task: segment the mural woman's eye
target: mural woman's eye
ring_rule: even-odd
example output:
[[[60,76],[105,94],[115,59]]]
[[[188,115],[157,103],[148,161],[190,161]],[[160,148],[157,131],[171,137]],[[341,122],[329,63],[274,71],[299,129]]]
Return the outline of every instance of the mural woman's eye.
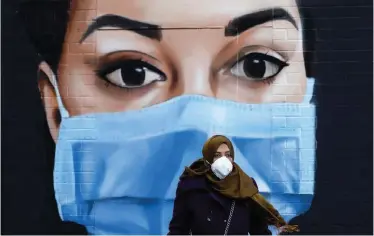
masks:
[[[159,81],[165,81],[166,77],[164,73],[155,67],[143,61],[139,60],[124,60],[105,66],[97,71],[97,75],[101,78],[108,82],[120,87],[127,88],[136,88],[143,87],[149,84]]]
[[[234,75],[238,77],[244,77],[254,81],[265,81],[274,77],[285,67],[289,65],[289,64],[275,57],[266,54],[253,52],[248,54],[243,57],[231,68],[230,72]]]

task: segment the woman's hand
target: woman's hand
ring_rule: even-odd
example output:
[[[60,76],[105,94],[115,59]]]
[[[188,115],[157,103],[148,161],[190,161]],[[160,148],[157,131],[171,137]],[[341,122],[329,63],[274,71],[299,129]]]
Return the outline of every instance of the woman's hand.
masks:
[[[300,231],[298,227],[294,225],[286,225],[282,226],[278,228],[277,229],[277,235],[285,233],[299,232]]]

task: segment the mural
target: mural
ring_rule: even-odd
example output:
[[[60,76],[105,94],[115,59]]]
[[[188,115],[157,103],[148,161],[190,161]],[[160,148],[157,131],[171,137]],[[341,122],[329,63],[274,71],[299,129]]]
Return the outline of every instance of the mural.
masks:
[[[304,42],[303,27],[297,1],[204,0],[200,1],[142,0],[79,0],[73,1],[28,1],[20,11],[25,20],[38,8],[43,9],[40,24],[50,24],[49,17],[58,17],[59,25],[52,25],[55,35],[37,35],[35,30],[29,34],[39,50],[40,59],[38,83],[51,135],[56,143],[54,175],[54,188],[60,216],[65,221],[72,221],[85,226],[91,234],[164,234],[168,231],[178,179],[185,167],[201,156],[202,145],[212,135],[221,134],[230,138],[234,144],[237,163],[251,176],[256,179],[259,189],[287,220],[306,212],[310,207],[314,192],[316,114],[313,99],[314,79],[308,74],[308,58],[303,54]]]

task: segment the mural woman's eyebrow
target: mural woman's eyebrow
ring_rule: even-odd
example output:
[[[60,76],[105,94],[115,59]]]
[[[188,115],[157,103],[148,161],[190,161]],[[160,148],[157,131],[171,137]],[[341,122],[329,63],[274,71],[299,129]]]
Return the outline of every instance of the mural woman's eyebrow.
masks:
[[[298,29],[295,19],[289,14],[289,12],[282,8],[274,8],[272,9],[268,9],[240,16],[231,20],[225,28],[225,36],[235,36],[251,28],[271,21],[280,20],[284,20],[288,21],[293,24],[296,29]]]
[[[97,30],[106,27],[110,27],[119,28],[119,29],[132,31],[140,35],[153,39],[160,41],[162,37],[160,28],[159,26],[143,22],[132,20],[121,16],[109,14],[108,15],[104,15],[97,18],[90,24],[85,32],[82,36],[79,42],[81,43],[91,34]]]

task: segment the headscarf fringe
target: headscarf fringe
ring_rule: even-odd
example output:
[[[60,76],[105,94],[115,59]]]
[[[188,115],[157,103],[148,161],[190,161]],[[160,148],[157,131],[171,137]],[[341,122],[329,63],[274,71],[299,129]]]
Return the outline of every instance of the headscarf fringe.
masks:
[[[265,210],[269,213],[270,217],[268,219],[268,225],[272,225],[282,232],[292,233],[293,232],[299,232],[299,227],[296,225],[291,225],[287,224],[287,223],[275,208],[259,193],[255,193],[251,198]]]

